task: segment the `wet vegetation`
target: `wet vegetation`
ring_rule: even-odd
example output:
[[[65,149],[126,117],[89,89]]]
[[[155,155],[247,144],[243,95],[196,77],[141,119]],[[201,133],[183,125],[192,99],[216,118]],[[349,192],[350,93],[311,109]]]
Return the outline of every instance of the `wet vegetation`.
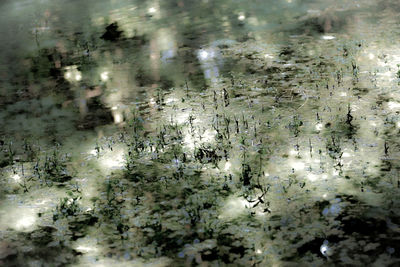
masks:
[[[346,0],[330,3],[323,1],[267,1],[260,3],[229,1],[86,1],[82,3],[6,1],[0,4],[0,28],[2,32],[0,86],[0,265],[9,266],[358,266],[397,266],[400,260],[399,157],[400,97],[398,93],[400,56],[395,43],[399,26],[395,11],[399,6],[394,0],[389,7],[373,0],[357,4]]]

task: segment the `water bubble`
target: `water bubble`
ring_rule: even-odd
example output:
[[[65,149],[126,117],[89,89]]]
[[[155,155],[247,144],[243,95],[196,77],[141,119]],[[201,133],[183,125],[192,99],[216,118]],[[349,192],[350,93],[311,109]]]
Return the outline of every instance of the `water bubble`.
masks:
[[[325,256],[326,257],[333,255],[332,254],[332,249],[328,246],[329,242],[328,240],[324,240],[323,244],[321,245],[320,250],[321,254]]]

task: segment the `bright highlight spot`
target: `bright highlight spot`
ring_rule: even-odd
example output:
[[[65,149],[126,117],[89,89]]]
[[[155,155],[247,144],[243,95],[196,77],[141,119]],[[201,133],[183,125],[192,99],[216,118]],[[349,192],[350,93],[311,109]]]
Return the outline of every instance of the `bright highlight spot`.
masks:
[[[178,124],[182,124],[186,122],[187,120],[188,122],[189,114],[190,113],[178,113],[176,117],[176,120]]]
[[[243,15],[239,15],[238,18],[238,20],[242,21],[245,20],[246,17]]]
[[[369,54],[368,56],[370,60],[374,59],[375,55],[374,57],[374,54],[370,53]]]
[[[108,72],[102,72],[101,75],[101,80],[103,81],[107,81],[109,79]]]
[[[223,218],[232,218],[236,217],[242,213],[246,208],[247,205],[248,207],[248,202],[242,198],[240,197],[232,197],[234,198],[230,198],[223,207],[222,210],[221,215],[218,217]]]
[[[322,123],[318,123],[318,125],[317,123],[315,127],[317,131],[319,131],[323,129],[323,124]]]
[[[114,114],[114,123],[118,124],[119,123],[123,122],[123,117],[121,113],[117,112],[115,113]]]
[[[157,11],[156,8],[152,7],[151,6],[148,10],[148,13],[152,14],[156,12]]]
[[[14,180],[15,181],[17,182],[20,181],[20,176],[17,174],[13,174],[15,175],[11,176]]]
[[[75,201],[71,198],[69,198],[66,203],[68,205],[70,205]]]
[[[178,101],[177,100],[176,98],[170,97],[166,99],[165,102],[167,104],[174,102]]]
[[[193,149],[199,144],[212,142],[214,140],[216,132],[213,130],[211,130],[207,129],[202,135],[201,133],[201,138],[200,140],[200,136],[194,136],[187,131],[184,131],[187,133],[184,133],[184,140],[186,147],[190,148],[188,149]]]
[[[400,103],[396,102],[388,102],[388,107],[391,109],[399,109],[400,107]]]
[[[124,167],[125,165],[125,160],[124,153],[123,149],[115,149],[111,152],[109,152],[101,157],[100,160],[100,165],[105,168],[109,170],[112,169],[120,169]]]
[[[326,239],[321,246],[320,249],[321,255],[322,253],[325,257],[333,255],[332,254],[332,250],[329,248],[328,243],[329,243]]]
[[[336,38],[334,36],[326,35],[325,35],[321,37],[323,38],[321,39],[326,40],[332,40]]]
[[[94,149],[93,149],[89,151],[88,154],[96,156],[97,155],[97,151]]]
[[[308,177],[309,180],[312,181],[316,181],[318,178],[318,176],[314,174],[309,174]]]
[[[202,49],[198,50],[197,55],[200,61],[207,61],[213,59],[215,57],[215,53],[214,49],[210,48],[206,48],[208,49]],[[212,68],[209,66],[205,68],[207,69],[211,69],[209,70],[210,72]],[[207,62],[202,62],[205,63]]]
[[[293,169],[298,170],[303,170],[305,168],[305,164],[302,162],[296,161],[298,162],[293,162],[291,165]]]
[[[72,65],[72,66],[65,67],[66,73],[65,71],[64,78],[67,80],[71,82],[74,81],[80,81],[82,78],[81,72],[78,70],[76,65]]]
[[[208,52],[203,50],[202,52],[201,50],[200,54],[199,52],[200,58],[204,60],[208,58]]]
[[[351,154],[347,152],[344,152],[342,155],[343,158],[347,158],[351,157]]]
[[[95,249],[85,246],[79,246],[75,248],[77,249],[76,250],[83,253],[87,253],[93,251],[95,251]]]
[[[36,218],[33,214],[25,214],[21,216],[22,217],[18,219],[15,225],[16,229],[18,230],[22,230],[28,228],[29,228],[35,224]]]
[[[225,168],[224,169],[225,171],[229,171],[231,167],[231,163],[229,161],[225,163]]]

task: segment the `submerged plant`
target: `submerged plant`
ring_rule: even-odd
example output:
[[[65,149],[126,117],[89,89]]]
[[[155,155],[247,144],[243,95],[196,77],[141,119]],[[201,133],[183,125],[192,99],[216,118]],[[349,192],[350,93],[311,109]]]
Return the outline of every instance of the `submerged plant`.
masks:
[[[295,137],[299,137],[298,136],[300,132],[300,128],[303,124],[304,123],[300,120],[298,115],[294,115],[293,118],[292,122],[290,122],[288,126],[291,131],[294,135]]]
[[[14,162],[15,150],[14,152],[13,146],[13,142],[10,142],[8,148],[8,164],[13,166]],[[13,168],[14,170],[14,167]]]
[[[81,211],[81,209],[78,203],[78,202],[81,198],[80,196],[76,196],[72,194],[69,194],[69,197],[65,197],[61,199],[60,198],[60,203],[57,205],[55,210],[53,213],[53,221],[70,216],[74,216]]]
[[[54,148],[53,153],[49,154],[51,155],[46,155],[43,164],[38,170],[41,171],[41,176],[44,180],[44,181],[47,185],[51,185],[54,182],[62,183],[68,181],[73,178],[68,173],[66,162],[66,155],[63,157],[60,156],[56,148],[55,150]]]

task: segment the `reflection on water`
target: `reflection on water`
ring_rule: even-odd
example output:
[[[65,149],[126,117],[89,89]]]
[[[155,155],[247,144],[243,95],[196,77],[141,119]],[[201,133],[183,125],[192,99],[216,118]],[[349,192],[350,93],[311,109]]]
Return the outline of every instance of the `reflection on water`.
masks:
[[[227,0],[135,0],[41,1],[7,0],[0,3],[0,197],[0,264],[20,265],[24,258],[32,266],[73,264],[85,266],[168,265],[184,266],[199,265],[288,266],[298,263],[306,265],[359,265],[373,262],[378,266],[397,264],[399,257],[398,237],[400,218],[397,208],[399,183],[398,147],[400,96],[398,92],[400,69],[398,2],[374,0],[355,1],[291,0],[241,1]],[[43,252],[52,247],[52,254]]]

